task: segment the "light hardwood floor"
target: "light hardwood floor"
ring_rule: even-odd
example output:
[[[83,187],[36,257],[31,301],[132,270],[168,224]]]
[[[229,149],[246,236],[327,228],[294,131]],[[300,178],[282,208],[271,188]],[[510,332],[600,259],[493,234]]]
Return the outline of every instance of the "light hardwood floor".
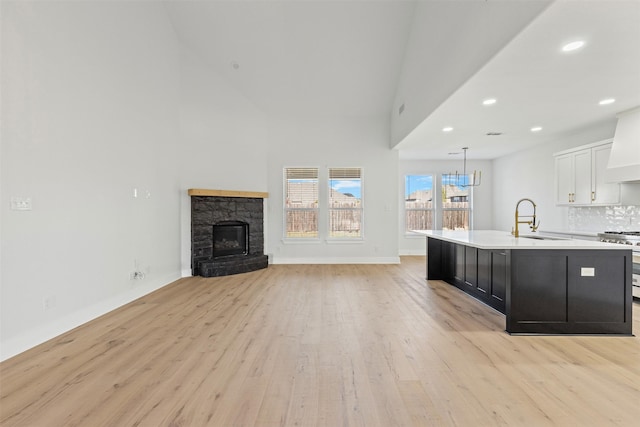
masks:
[[[425,281],[424,257],[402,257],[402,265],[274,265],[265,270],[222,278],[186,278],[46,343],[0,364],[0,425],[5,426],[499,426],[640,426],[640,339],[635,337],[553,336],[510,336],[503,331],[505,317],[441,281]],[[634,320],[640,315],[636,302]],[[633,321],[636,335],[640,323]]]

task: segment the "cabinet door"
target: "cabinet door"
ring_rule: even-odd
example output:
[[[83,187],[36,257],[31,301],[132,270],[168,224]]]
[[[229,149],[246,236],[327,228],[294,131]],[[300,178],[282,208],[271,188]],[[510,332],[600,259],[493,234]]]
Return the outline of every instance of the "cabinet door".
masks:
[[[490,291],[491,285],[491,250],[478,249],[477,256],[477,290],[484,295],[488,295]]]
[[[556,187],[556,204],[561,205],[567,205],[571,203],[573,192],[574,194],[574,182],[573,153],[556,156],[555,163]]]
[[[592,188],[591,201],[595,204],[615,204],[620,202],[620,184],[614,183],[608,183],[604,181],[604,175],[611,150],[611,144],[601,146],[592,148]]]
[[[454,277],[455,281],[461,284],[464,283],[465,277],[465,246],[456,244],[455,247],[455,273]]]
[[[586,149],[574,153],[574,170],[575,190],[572,204],[579,205],[587,205],[591,203],[591,181],[592,183],[591,174],[591,149]]]
[[[468,286],[472,288],[476,288],[477,284],[477,248],[465,246],[465,279],[464,283]]]
[[[491,298],[504,303],[506,294],[507,276],[507,256],[505,251],[495,250],[497,251],[492,251],[491,285]]]
[[[516,250],[511,252],[511,291],[510,312],[512,321],[528,323],[532,322],[567,323],[567,264],[566,255],[559,255],[553,250]]]
[[[455,244],[450,242],[442,241],[442,262],[443,260],[442,270],[445,278],[450,279],[454,277],[456,269],[456,263]]]
[[[455,262],[456,258],[455,249],[455,244],[433,238],[427,238],[427,280],[451,280],[455,274]]]

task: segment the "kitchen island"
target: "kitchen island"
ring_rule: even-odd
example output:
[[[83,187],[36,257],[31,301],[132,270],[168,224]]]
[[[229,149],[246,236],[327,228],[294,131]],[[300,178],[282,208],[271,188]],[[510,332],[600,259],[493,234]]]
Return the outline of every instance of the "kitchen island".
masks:
[[[632,335],[632,251],[624,246],[592,241],[551,238],[533,234],[516,238],[504,231],[485,230],[473,231],[413,231],[427,236],[427,280],[444,280],[506,315],[506,332],[513,334],[601,334]]]

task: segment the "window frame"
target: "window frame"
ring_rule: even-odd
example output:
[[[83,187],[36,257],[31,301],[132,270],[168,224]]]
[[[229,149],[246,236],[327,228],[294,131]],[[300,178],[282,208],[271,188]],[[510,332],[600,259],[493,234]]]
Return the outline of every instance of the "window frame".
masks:
[[[415,212],[431,212],[432,231],[436,229],[437,219],[436,192],[437,182],[436,184],[437,174],[433,173],[429,173],[427,174],[404,174],[403,209],[404,214],[403,217],[403,227],[405,236],[410,237],[422,238],[423,236],[412,233],[408,228],[407,220],[408,212],[414,211]],[[409,177],[431,177],[431,189],[432,193],[431,198],[432,199],[431,208],[407,208],[407,181]]]
[[[324,167],[310,166],[298,167],[284,166],[283,171],[283,180],[282,187],[283,191],[282,208],[282,242],[286,244],[291,243],[299,244],[324,242],[330,244],[346,244],[363,243],[365,236],[364,184],[364,167]],[[312,170],[316,172],[315,176],[317,196],[316,207],[297,207],[287,206],[288,183],[291,178],[288,171],[296,169],[301,170]],[[357,206],[347,207],[332,207],[332,182],[338,180],[349,180],[354,178],[359,180],[359,196]],[[291,211],[316,211],[317,235],[312,237],[298,236],[289,236],[287,231],[289,227],[288,220]],[[331,217],[332,211],[340,211],[356,211],[360,221],[359,228],[359,235],[351,236],[347,235],[339,236],[331,236]],[[357,171],[357,176],[333,177],[332,171]]]
[[[446,192],[445,181],[444,176],[454,176],[454,174],[446,173],[440,173],[440,185],[441,191],[440,204],[441,218],[440,229],[445,230],[444,225],[445,212],[462,212],[467,211],[468,223],[468,227],[466,231],[473,230],[473,186],[466,187],[468,190],[468,207],[465,208],[461,207],[444,207],[444,195]],[[467,184],[472,179],[471,175],[467,175]],[[454,231],[450,229],[446,230]]]
[[[364,168],[360,167],[327,167],[326,170],[327,173],[326,178],[327,185],[326,208],[324,209],[326,213],[326,223],[327,227],[325,240],[330,243],[352,243],[359,242],[364,240],[365,221],[364,200]],[[359,202],[359,206],[355,207],[332,207],[332,181],[337,180],[349,180],[351,179],[359,179],[359,185],[360,195]],[[359,235],[353,236],[332,236],[332,211],[346,211],[358,212],[360,220],[359,229]],[[332,171],[340,171],[344,172],[344,177],[332,178]],[[357,178],[350,176],[356,170],[358,171]]]
[[[284,242],[312,243],[319,242],[321,238],[320,217],[320,167],[283,167],[283,199],[282,203],[283,211],[283,219],[282,217],[283,229],[282,238]],[[289,180],[294,178],[290,178],[289,171],[295,170],[301,172],[299,179],[315,179],[316,205],[315,207],[293,207],[287,206]],[[316,219],[315,223],[316,227],[316,236],[290,236],[288,231],[289,225],[288,221],[290,212],[315,212]],[[311,174],[305,178],[305,174],[315,170],[315,178]]]

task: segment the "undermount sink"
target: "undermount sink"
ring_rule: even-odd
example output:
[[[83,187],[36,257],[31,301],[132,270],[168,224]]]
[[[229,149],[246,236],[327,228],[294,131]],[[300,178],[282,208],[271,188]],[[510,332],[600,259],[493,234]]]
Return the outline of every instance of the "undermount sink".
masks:
[[[531,235],[523,236],[521,234],[520,238],[532,239],[537,240],[568,240],[566,239],[553,237],[543,236],[535,236]]]

